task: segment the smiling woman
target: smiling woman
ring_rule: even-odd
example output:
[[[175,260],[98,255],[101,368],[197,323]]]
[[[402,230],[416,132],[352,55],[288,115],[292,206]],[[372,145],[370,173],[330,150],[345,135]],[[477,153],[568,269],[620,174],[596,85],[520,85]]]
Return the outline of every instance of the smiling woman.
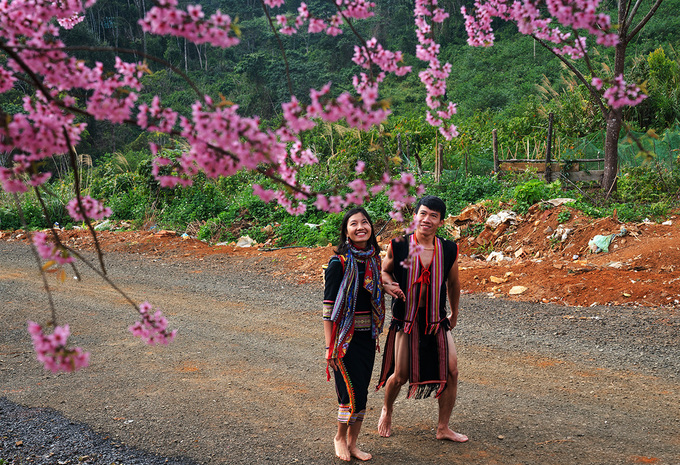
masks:
[[[358,448],[357,441],[365,413],[368,395],[368,389],[373,368],[378,337],[382,330],[385,312],[382,287],[380,281],[381,270],[380,251],[370,217],[364,208],[353,208],[346,213],[343,219],[340,236],[340,243],[326,269],[323,308],[326,359],[328,367],[333,371],[339,406],[337,418],[337,432],[334,439],[335,453],[342,460],[349,461],[353,457],[368,461],[372,456]],[[330,369],[326,373],[330,381]]]
[[[363,213],[359,212],[349,217],[347,225],[347,235],[349,240],[353,242],[356,247],[362,249],[366,248],[368,241],[372,236],[372,225],[366,216]]]

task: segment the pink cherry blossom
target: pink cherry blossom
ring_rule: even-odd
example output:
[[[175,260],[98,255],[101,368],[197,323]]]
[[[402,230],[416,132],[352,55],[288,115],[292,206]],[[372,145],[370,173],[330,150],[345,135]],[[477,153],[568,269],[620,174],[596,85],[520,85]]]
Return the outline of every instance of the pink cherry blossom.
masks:
[[[96,220],[105,218],[111,215],[112,211],[110,208],[106,207],[99,201],[88,196],[83,196],[79,205],[78,199],[72,199],[66,206],[67,211],[72,218],[78,221],[84,221],[85,217]]]
[[[224,48],[236,46],[240,41],[235,35],[231,35],[232,29],[232,22],[230,16],[222,14],[219,10],[207,19],[205,19],[200,5],[189,5],[186,12],[176,9],[176,2],[167,1],[151,8],[139,23],[144,31],[162,35],[169,34],[185,38],[197,44],[207,43]]]
[[[576,1],[572,0],[546,0],[548,17],[544,16],[544,10],[539,9],[533,0],[476,0],[472,14],[468,14],[466,8],[462,6],[461,11],[465,19],[465,25],[468,36],[468,44],[475,46],[491,46],[494,41],[492,23],[493,17],[516,23],[520,32],[557,45],[553,50],[559,54],[568,55],[575,59],[581,58],[586,51],[585,39],[579,38],[576,42],[568,43],[573,39],[570,33],[564,33],[557,25],[553,25],[552,18],[561,25],[576,30],[584,30],[595,37],[598,44],[612,46],[618,44],[618,37],[611,25],[611,21],[608,15],[596,12],[601,0]]]
[[[255,184],[252,186],[253,194],[257,196],[266,203],[270,202],[276,198],[276,191],[262,188],[259,184]]]
[[[413,261],[417,259],[424,250],[424,246],[421,245],[414,242],[410,242],[409,245],[409,252],[407,256],[400,264],[401,266],[408,267],[412,265]]]
[[[84,352],[80,347],[68,348],[67,345],[70,334],[69,325],[61,326],[56,326],[52,334],[46,335],[40,325],[32,321],[28,321],[28,331],[31,336],[38,360],[43,364],[45,368],[55,373],[60,371],[73,372],[89,365],[90,352]]]
[[[152,345],[159,344],[166,345],[173,341],[176,334],[176,330],[170,331],[167,330],[168,322],[159,309],[152,315],[153,308],[151,304],[146,301],[139,305],[138,310],[141,316],[141,320],[130,326],[129,330],[134,336],[142,338],[147,344]]]
[[[415,22],[417,26],[417,36],[419,43],[416,47],[416,57],[429,63],[428,69],[420,72],[419,76],[426,89],[426,102],[430,110],[426,111],[426,120],[430,125],[437,127],[446,140],[450,140],[457,135],[456,127],[449,122],[455,113],[455,104],[448,102],[445,110],[436,110],[444,105],[443,99],[446,92],[446,81],[452,68],[450,63],[442,64],[438,57],[440,50],[440,44],[435,43],[431,36],[432,28],[429,21],[442,22],[450,15],[437,6],[437,0],[416,0],[414,12],[416,18]]]
[[[0,66],[0,93],[6,92],[12,88],[16,79],[13,74],[6,70],[4,67]]]
[[[67,251],[56,246],[53,242],[49,241],[47,235],[43,232],[37,232],[32,234],[32,241],[40,257],[46,261],[54,261],[58,264],[61,265],[73,262],[73,257],[69,255]]]
[[[618,75],[613,81],[610,87],[605,90],[603,96],[611,107],[616,109],[625,106],[634,106],[638,104],[648,96],[643,94],[638,86],[634,84],[627,84],[622,75]]]

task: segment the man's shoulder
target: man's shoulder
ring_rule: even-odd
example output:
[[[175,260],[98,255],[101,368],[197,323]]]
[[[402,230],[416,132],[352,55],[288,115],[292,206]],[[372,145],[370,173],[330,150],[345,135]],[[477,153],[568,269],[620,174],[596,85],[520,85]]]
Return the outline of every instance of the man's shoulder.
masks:
[[[454,241],[444,238],[440,236],[436,236],[442,241],[443,246],[449,248],[457,247],[457,243]]]
[[[437,236],[441,240],[443,251],[443,255],[450,257],[454,260],[457,258],[458,251],[458,247],[456,242]]]

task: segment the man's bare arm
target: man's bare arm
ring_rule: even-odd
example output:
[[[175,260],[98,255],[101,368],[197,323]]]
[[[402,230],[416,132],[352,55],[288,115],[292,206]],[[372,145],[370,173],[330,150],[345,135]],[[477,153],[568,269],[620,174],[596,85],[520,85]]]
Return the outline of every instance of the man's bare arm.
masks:
[[[458,262],[458,258],[457,257],[447,277],[447,291],[450,305],[452,310],[452,314],[449,318],[451,328],[454,328],[457,324],[457,320],[458,316],[461,286],[460,282]]]
[[[392,245],[391,242],[388,246],[386,256],[382,262],[382,271],[381,273],[382,283],[387,294],[395,298],[405,299],[404,294],[398,283],[393,276],[394,266],[394,258],[392,250]]]

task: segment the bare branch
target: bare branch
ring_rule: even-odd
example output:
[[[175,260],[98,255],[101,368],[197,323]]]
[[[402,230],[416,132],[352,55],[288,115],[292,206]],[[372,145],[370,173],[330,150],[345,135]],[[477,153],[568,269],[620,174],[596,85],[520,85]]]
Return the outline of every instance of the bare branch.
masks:
[[[656,0],[656,1],[647,14],[630,33],[626,38],[626,43],[633,39],[637,33],[641,30],[654,15],[661,4],[664,0]]]
[[[19,216],[25,231],[27,232],[29,239],[31,251],[36,261],[43,282],[43,286],[47,295],[51,318],[50,324],[56,326],[57,324],[56,311],[51,291],[47,279],[45,271],[42,266],[42,262],[35,245],[33,241],[33,235],[29,230],[26,219],[17,194],[13,193],[14,202],[15,202]]]
[[[629,9],[631,0],[629,0],[628,7],[620,13],[623,15],[619,18],[619,22],[624,31],[626,32],[632,23],[633,19],[637,12],[643,0],[636,0],[636,2],[632,9]]]
[[[569,68],[572,72],[586,87],[595,100],[596,103],[605,119],[607,115],[607,108],[604,104],[600,95],[592,85],[585,77],[572,63],[562,56],[554,52],[552,48],[542,40],[533,36],[538,42],[540,44],[552,53]]]
[[[80,182],[78,173],[77,158],[77,154],[76,154],[67,131],[63,127],[63,131],[65,139],[69,148],[69,158],[74,176],[74,189],[78,206],[86,224],[93,238],[101,269],[103,274],[106,275],[106,269],[101,248],[98,239],[96,232],[88,216],[82,203],[82,200]]]
[[[268,20],[270,26],[276,38],[285,63],[287,83],[290,95],[293,95],[292,83],[290,77],[290,72],[289,65],[283,44],[280,38],[278,31],[274,25],[268,10],[264,2],[264,0],[260,0],[265,14]]]

